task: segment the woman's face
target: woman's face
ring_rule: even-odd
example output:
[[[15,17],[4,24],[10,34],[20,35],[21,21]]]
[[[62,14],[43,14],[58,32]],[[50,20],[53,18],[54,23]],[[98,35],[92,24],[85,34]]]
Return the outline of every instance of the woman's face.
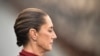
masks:
[[[53,24],[49,16],[45,16],[44,18],[46,22],[45,24],[41,26],[39,33],[38,31],[38,35],[37,42],[38,46],[44,50],[49,51],[52,49],[53,40],[56,38],[57,38],[57,37],[53,29]]]

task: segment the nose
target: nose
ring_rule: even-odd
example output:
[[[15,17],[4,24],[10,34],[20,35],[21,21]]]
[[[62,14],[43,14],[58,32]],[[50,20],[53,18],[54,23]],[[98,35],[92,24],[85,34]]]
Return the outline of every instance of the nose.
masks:
[[[54,31],[53,35],[53,39],[56,39],[57,37],[56,33]]]

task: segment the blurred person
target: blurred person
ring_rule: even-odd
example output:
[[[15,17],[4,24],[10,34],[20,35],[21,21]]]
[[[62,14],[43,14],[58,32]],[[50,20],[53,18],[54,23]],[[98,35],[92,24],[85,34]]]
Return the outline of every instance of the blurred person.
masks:
[[[20,48],[21,45],[22,47],[23,45],[22,50],[19,54],[19,56],[43,56],[45,52],[52,50],[52,48],[53,40],[57,38],[57,37],[53,29],[53,24],[51,20],[51,19],[47,13],[40,9],[36,8],[27,8],[20,12],[16,20],[14,25],[14,29],[17,39],[17,44]]]

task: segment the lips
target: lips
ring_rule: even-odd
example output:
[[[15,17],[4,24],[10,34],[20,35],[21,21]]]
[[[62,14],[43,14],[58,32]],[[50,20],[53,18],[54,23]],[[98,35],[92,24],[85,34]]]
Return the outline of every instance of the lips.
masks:
[[[53,41],[51,39],[50,44],[53,44]]]
[[[54,44],[52,42],[49,44]]]
[[[50,44],[53,44],[53,42],[50,42]]]

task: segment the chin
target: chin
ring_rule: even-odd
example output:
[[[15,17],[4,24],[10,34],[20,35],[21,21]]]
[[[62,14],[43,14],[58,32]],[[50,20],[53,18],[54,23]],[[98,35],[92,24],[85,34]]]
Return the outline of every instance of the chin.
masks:
[[[52,47],[50,46],[45,49],[47,51],[51,51],[52,49]]]

